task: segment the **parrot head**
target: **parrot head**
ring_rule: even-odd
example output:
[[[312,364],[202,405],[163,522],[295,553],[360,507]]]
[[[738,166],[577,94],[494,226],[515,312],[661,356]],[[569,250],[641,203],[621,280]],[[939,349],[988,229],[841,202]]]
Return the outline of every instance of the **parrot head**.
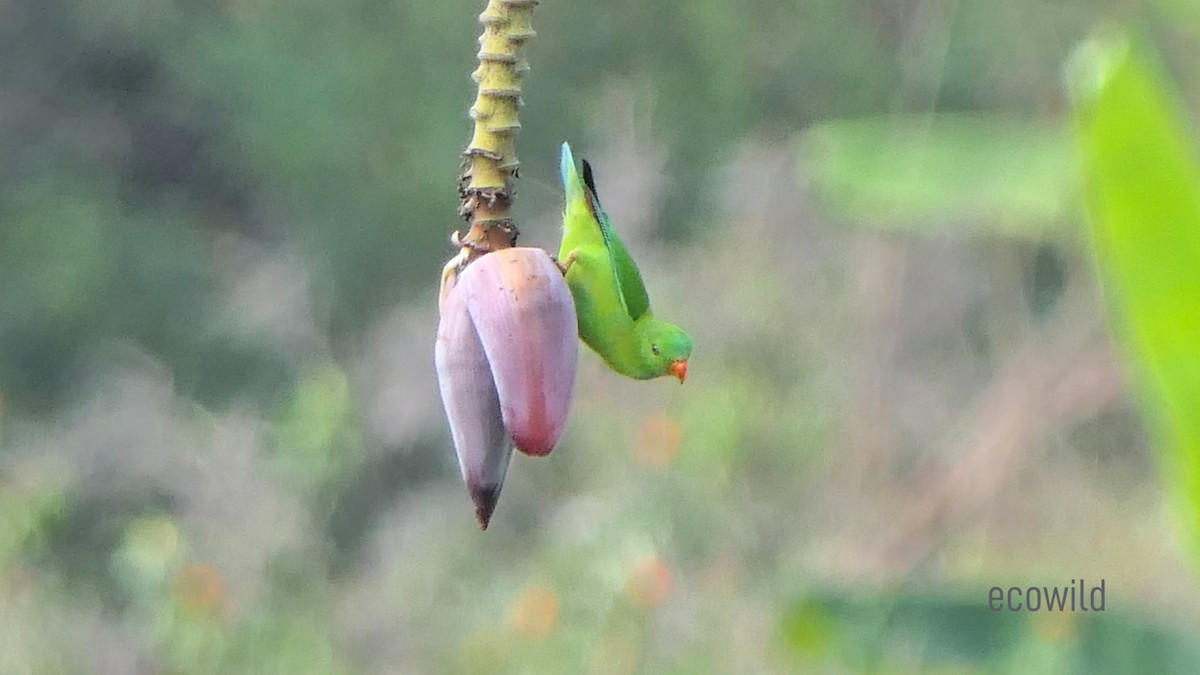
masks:
[[[676,325],[663,321],[652,319],[642,327],[642,357],[653,377],[668,375],[678,378],[682,384],[687,376],[687,362],[690,357],[693,345],[690,336]]]

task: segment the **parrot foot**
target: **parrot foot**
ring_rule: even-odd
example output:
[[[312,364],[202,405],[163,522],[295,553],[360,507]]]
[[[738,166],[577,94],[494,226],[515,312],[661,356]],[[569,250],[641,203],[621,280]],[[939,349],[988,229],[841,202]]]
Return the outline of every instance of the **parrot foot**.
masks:
[[[560,261],[556,260],[556,264],[565,277],[569,269],[576,259],[578,254],[578,249],[573,249],[564,260]]]

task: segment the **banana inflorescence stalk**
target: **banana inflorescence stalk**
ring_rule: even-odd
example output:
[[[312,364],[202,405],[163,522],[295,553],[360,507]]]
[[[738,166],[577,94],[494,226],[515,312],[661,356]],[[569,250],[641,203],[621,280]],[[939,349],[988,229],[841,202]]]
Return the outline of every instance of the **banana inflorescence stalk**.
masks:
[[[530,67],[520,55],[520,48],[535,35],[530,21],[538,0],[490,0],[478,20],[483,26],[478,56],[479,66],[471,76],[478,86],[477,97],[470,111],[474,129],[469,145],[464,152],[463,171],[459,178],[460,204],[459,213],[470,225],[467,234],[460,238],[456,232],[452,238],[461,250],[444,268],[442,278],[442,298],[447,291],[449,283],[466,264],[485,253],[514,246],[519,233],[509,214],[519,163],[516,153],[516,138],[520,128],[518,114],[521,103],[521,79]]]

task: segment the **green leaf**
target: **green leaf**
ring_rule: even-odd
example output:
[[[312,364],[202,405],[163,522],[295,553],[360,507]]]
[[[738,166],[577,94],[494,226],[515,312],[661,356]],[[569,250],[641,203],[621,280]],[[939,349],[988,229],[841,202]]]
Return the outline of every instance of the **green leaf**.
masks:
[[[1200,554],[1200,214],[1200,174],[1194,138],[1175,91],[1144,47],[1117,30],[1106,30],[1083,43],[1072,57],[1067,74],[1074,103],[1093,244],[1114,330],[1132,366],[1144,410],[1160,451],[1162,468],[1178,508],[1184,535],[1195,554]]]
[[[1072,221],[1076,190],[1069,135],[1054,124],[989,115],[944,114],[924,116],[890,116],[828,122],[805,132],[801,142],[802,165],[823,203],[840,217],[878,228],[906,230],[938,230],[964,227],[1008,235],[1037,237]]]

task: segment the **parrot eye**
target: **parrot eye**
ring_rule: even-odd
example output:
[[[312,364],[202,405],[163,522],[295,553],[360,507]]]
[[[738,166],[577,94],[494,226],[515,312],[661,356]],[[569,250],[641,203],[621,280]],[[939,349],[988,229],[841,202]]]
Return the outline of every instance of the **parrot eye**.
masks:
[[[660,351],[658,346],[656,344],[652,344],[651,347],[652,352],[655,356],[660,355]]]

